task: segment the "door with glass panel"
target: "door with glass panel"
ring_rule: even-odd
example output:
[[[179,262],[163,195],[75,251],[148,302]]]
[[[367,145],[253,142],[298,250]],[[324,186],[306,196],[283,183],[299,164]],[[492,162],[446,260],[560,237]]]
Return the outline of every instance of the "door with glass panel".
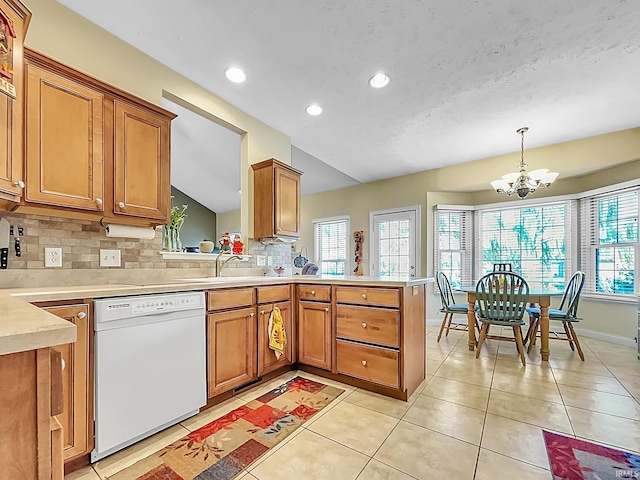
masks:
[[[419,207],[410,207],[402,209],[371,213],[371,228],[372,232],[371,249],[371,272],[372,276],[389,277],[414,277],[418,276],[419,262],[417,251],[417,245],[419,245],[419,229],[417,224],[419,217]]]

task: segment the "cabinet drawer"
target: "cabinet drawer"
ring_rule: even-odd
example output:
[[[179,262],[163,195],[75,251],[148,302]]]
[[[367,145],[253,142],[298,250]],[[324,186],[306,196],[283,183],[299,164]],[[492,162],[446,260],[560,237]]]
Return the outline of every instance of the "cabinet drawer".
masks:
[[[269,303],[279,301],[286,301],[290,299],[290,289],[289,285],[280,285],[276,286],[258,287],[257,290],[257,303]]]
[[[331,295],[331,287],[326,285],[298,285],[298,295],[300,300],[309,300],[326,301],[330,301]]]
[[[254,304],[254,288],[242,288],[240,289],[234,289],[212,290],[207,292],[207,310],[213,310],[227,308],[232,308]]]
[[[366,380],[383,385],[399,388],[399,363],[398,352],[386,349],[337,340],[337,372]]]
[[[347,303],[367,305],[375,305],[393,307],[399,307],[399,290],[395,289],[373,288],[347,287],[343,286],[336,287],[337,303]]]
[[[382,309],[378,308],[338,305],[337,310],[337,335],[338,337],[378,344],[393,347],[399,347],[399,312],[395,310]]]

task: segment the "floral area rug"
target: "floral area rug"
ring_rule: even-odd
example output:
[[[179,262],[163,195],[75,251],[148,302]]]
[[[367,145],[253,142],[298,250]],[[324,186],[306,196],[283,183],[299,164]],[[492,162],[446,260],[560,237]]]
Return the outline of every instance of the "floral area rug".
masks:
[[[316,413],[325,407],[341,394],[343,390],[297,376],[286,383],[198,429],[154,454],[108,478],[112,480],[226,480],[234,478],[259,457],[288,436]]]
[[[612,480],[640,478],[640,455],[623,451],[568,437],[544,431],[543,433],[554,480]]]

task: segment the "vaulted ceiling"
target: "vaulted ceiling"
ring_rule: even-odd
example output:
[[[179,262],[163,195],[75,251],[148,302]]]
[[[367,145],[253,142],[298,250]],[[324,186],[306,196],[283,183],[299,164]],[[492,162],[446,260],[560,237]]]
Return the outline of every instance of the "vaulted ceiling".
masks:
[[[516,151],[520,148],[516,128],[528,125],[527,147],[542,146],[633,127],[640,123],[640,7],[633,0],[539,0],[532,2],[505,0],[413,0],[318,0],[313,2],[296,0],[183,0],[179,2],[164,0],[60,0],[63,4],[243,110],[288,135],[297,149],[342,172],[348,181],[366,182]],[[376,91],[367,85],[368,78],[377,71],[386,71],[393,79],[388,87]],[[234,64],[247,73],[247,82],[235,85],[224,78],[224,70]],[[316,118],[305,114],[305,107],[315,101],[324,107],[324,113]]]

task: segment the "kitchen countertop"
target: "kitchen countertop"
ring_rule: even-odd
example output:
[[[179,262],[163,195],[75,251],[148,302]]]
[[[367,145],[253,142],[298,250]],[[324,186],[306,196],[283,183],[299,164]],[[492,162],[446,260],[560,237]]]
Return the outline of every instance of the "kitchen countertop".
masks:
[[[97,298],[205,290],[219,288],[296,283],[322,283],[327,284],[401,287],[424,284],[433,282],[434,278],[404,279],[393,279],[363,276],[359,277],[353,276],[338,277],[332,276],[294,276],[290,277],[214,277],[198,279],[180,279],[144,284],[109,284],[7,289],[0,289],[0,355],[73,342],[76,340],[76,326],[29,303],[84,298]]]

